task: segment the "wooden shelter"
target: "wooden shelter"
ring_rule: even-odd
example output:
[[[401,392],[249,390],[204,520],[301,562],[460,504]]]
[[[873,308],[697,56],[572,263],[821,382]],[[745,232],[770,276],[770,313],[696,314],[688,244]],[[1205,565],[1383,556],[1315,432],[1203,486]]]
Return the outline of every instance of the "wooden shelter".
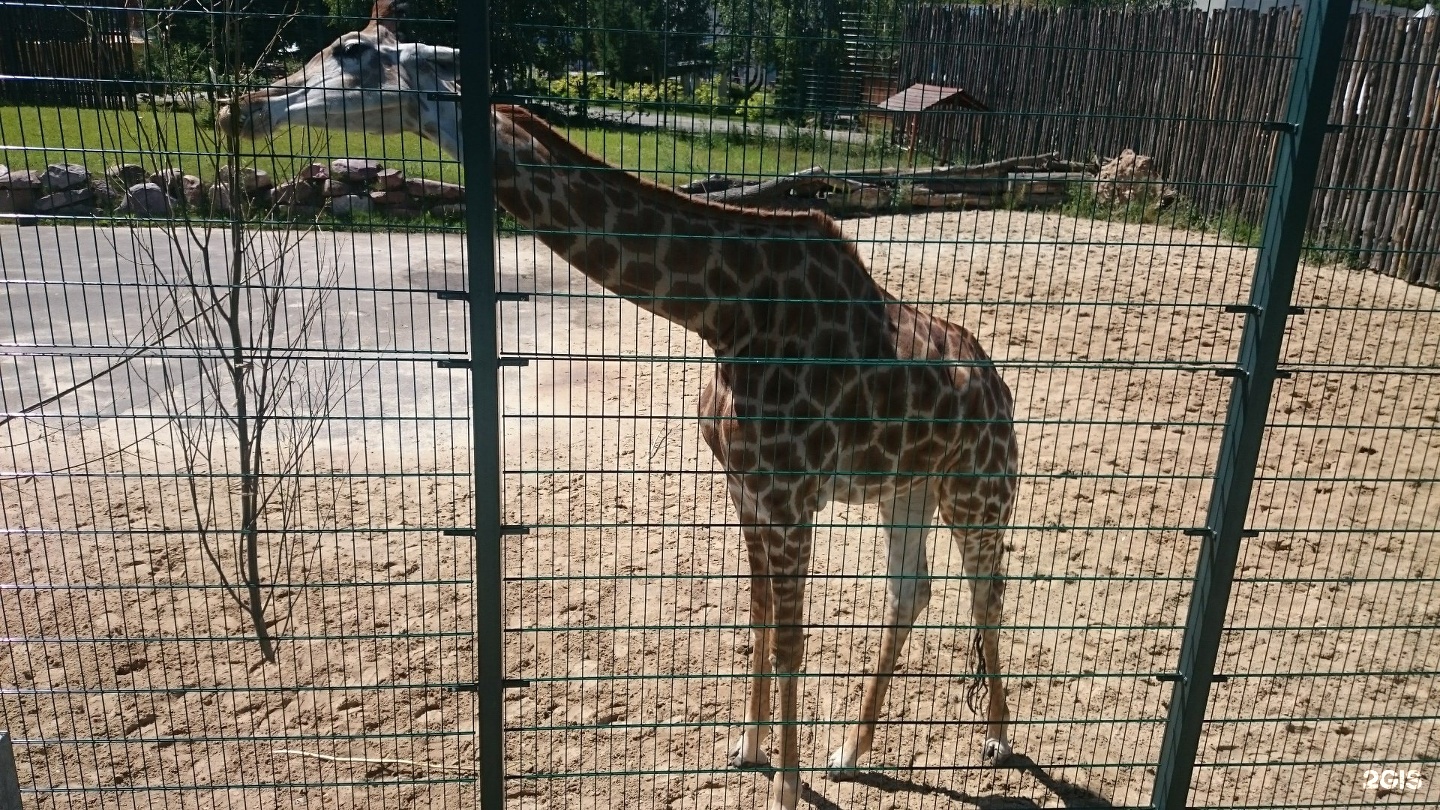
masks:
[[[912,148],[926,139],[929,129],[938,131],[943,128],[935,126],[941,117],[963,110],[985,111],[990,108],[961,88],[918,83],[892,95],[875,106],[889,113],[894,121],[896,132],[902,133],[903,142]],[[934,144],[942,161],[950,161],[950,139],[943,139]]]

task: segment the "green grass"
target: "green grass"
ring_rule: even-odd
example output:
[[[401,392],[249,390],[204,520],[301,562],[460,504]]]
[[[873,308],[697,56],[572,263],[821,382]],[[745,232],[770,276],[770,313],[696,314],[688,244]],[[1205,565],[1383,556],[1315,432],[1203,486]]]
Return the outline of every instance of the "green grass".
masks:
[[[1259,245],[1261,233],[1259,225],[1251,219],[1234,212],[1213,212],[1203,211],[1182,197],[1163,207],[1157,205],[1155,200],[1134,200],[1126,202],[1101,202],[1090,187],[1072,191],[1068,200],[1061,208],[1062,212],[1072,217],[1139,224],[1156,224],[1179,229],[1210,233],[1239,244],[1253,247]]]
[[[96,174],[117,163],[136,163],[152,171],[172,166],[211,181],[222,161],[208,110],[193,113],[143,109],[137,111],[42,107],[0,106],[0,162],[14,169],[43,170],[46,165],[60,162],[82,164]],[[267,171],[281,183],[311,161],[327,162],[338,157],[368,157],[415,176],[459,182],[460,167],[442,156],[438,148],[414,135],[383,136],[360,133],[348,134],[297,127],[281,133],[269,142],[241,143],[241,163]]]
[[[850,169],[876,169],[897,164],[899,153],[877,142],[857,143],[828,139],[803,130],[790,129],[782,136],[764,135],[757,124],[748,133],[728,131],[721,125],[716,131],[696,133],[589,128],[561,127],[562,134],[592,154],[613,165],[620,165],[662,185],[678,185],[713,175],[759,179],[792,173],[818,165],[835,172]]]
[[[662,185],[678,185],[715,174],[756,179],[787,174],[819,165],[834,171],[862,168],[872,170],[911,161],[926,162],[928,156],[899,152],[878,137],[861,144],[826,138],[814,132],[790,127],[778,138],[756,125],[748,131],[730,131],[718,120],[716,132],[689,133],[616,127],[561,127],[562,134],[606,162],[624,167]],[[43,170],[48,163],[81,163],[98,175],[116,163],[137,163],[151,170],[175,166],[210,182],[222,163],[208,109],[192,113],[146,109],[132,111],[0,105],[0,163],[14,169]],[[267,171],[281,183],[309,163],[343,157],[367,157],[412,175],[462,183],[462,171],[433,145],[413,135],[386,136],[297,128],[282,132],[268,142],[242,143],[241,162]],[[1166,226],[1211,233],[1242,245],[1258,246],[1261,230],[1253,219],[1226,212],[1201,212],[1183,198],[1162,209],[1150,202],[1101,203],[1089,188],[1074,191],[1061,212],[1075,217]],[[1364,264],[1342,235],[1331,234],[1327,239],[1315,234],[1307,243],[1305,258],[1310,262],[1356,266]],[[464,223],[428,216],[423,219],[390,221],[381,213],[359,220],[321,219],[322,227],[455,228]],[[502,229],[515,226],[507,217],[499,223]]]
[[[143,109],[136,111],[0,106],[0,162],[14,169],[43,170],[46,165],[61,162],[82,164],[97,174],[118,163],[137,163],[151,170],[176,166],[209,182],[217,175],[219,145],[207,110],[193,113]],[[899,154],[880,145],[832,141],[801,130],[791,130],[782,136],[764,136],[757,125],[749,132],[680,133],[609,128],[562,128],[567,137],[613,165],[620,165],[667,186],[718,174],[755,177],[785,174],[819,165],[835,170],[895,164]],[[444,158],[436,146],[413,135],[384,136],[292,127],[267,142],[241,143],[241,163],[264,170],[281,183],[311,161],[327,162],[338,157],[369,157],[413,175],[461,182],[460,167]]]

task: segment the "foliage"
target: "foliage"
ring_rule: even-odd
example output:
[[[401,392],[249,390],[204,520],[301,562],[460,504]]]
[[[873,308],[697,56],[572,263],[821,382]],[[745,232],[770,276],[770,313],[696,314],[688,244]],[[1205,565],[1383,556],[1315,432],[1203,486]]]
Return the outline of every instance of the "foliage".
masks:
[[[754,92],[746,98],[738,105],[737,110],[740,115],[748,121],[765,121],[774,122],[784,118],[777,106],[777,94],[768,89]]]
[[[678,80],[668,79],[659,84],[637,83],[624,87],[621,98],[637,110],[647,110],[662,104],[680,105],[688,101],[690,96]]]
[[[775,111],[796,122],[805,117],[804,110],[833,105],[843,100],[839,84],[847,69],[845,19],[852,19],[871,41],[893,40],[900,20],[898,0],[731,0],[717,0],[716,11],[721,28],[728,33],[716,43],[716,63],[729,73],[746,80],[748,90],[758,90],[769,73],[774,72]]]
[[[604,80],[603,76],[588,74],[570,74],[549,82],[546,88],[551,95],[563,100],[582,101],[617,101],[621,99],[621,93]]]
[[[741,97],[736,86],[727,80],[719,77],[699,83],[696,87],[692,97],[693,104],[702,111],[718,114],[729,114],[735,112],[737,104]]]
[[[593,0],[564,6],[561,12],[571,27],[571,57],[590,63],[614,79],[627,83],[662,80],[672,74],[672,66],[702,58],[705,52],[704,39],[710,28],[710,0]]]
[[[327,18],[325,0],[247,0],[242,4],[232,0],[186,0],[146,13],[146,22],[152,41],[166,50],[184,54],[198,48],[208,56],[208,67],[219,61],[233,63],[242,70],[255,66],[287,44],[295,44],[305,54],[314,52],[334,38]]]
[[[729,116],[736,112],[737,97],[731,84],[718,78],[698,83],[693,92],[687,91],[683,83],[675,79],[668,79],[659,84],[640,82],[625,84],[611,84],[604,77],[592,74],[570,74],[548,82],[541,90],[560,100],[581,102],[620,103],[633,110],[653,110],[663,108],[715,115]]]
[[[154,43],[141,51],[137,66],[140,76],[163,85],[189,85],[209,83],[209,70],[214,64],[214,55],[200,45],[183,41],[168,44]],[[171,88],[156,86],[157,92],[171,92]]]

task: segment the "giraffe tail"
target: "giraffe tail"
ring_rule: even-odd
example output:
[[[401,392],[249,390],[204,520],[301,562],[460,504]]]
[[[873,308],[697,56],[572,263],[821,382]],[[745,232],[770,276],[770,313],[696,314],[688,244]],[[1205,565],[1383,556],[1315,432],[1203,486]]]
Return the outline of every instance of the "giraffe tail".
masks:
[[[976,662],[975,674],[967,682],[964,687],[966,704],[972,713],[979,714],[984,706],[984,696],[988,694],[988,681],[982,633],[978,628],[973,635],[972,651]]]

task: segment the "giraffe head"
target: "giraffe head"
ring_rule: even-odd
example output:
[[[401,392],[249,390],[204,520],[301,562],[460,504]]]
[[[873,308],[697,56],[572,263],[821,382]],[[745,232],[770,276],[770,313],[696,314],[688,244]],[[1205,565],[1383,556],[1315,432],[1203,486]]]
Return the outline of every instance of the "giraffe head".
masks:
[[[437,143],[445,151],[458,157],[460,152],[458,103],[430,95],[459,93],[457,49],[397,41],[395,16],[400,9],[400,0],[376,0],[370,24],[360,31],[347,32],[312,57],[301,69],[269,86],[234,98],[218,112],[217,126],[251,138],[265,138],[290,125],[367,131],[379,134],[417,133]]]

